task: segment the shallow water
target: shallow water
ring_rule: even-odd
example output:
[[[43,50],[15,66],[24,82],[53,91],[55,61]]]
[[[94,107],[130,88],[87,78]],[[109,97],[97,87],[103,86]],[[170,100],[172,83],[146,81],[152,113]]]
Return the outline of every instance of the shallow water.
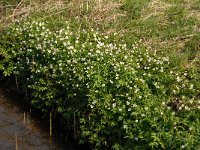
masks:
[[[54,138],[50,138],[48,131],[48,127],[47,125],[46,129],[41,127],[40,124],[41,121],[36,120],[31,118],[28,113],[23,113],[25,112],[21,111],[19,107],[12,103],[8,95],[8,94],[12,94],[12,92],[8,93],[0,84],[0,150],[17,150],[15,149],[22,150],[50,150],[48,149],[55,150],[76,150],[81,149],[73,143],[69,143],[61,142],[63,140]]]

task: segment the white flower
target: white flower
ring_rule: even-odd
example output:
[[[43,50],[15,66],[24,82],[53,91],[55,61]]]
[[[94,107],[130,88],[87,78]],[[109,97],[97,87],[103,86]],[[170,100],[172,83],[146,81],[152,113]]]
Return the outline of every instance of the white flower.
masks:
[[[162,102],[162,105],[165,105],[165,102]]]
[[[163,69],[163,68],[162,66],[160,72],[164,72]]]
[[[186,73],[185,71],[184,76],[187,76],[187,72]]]
[[[194,85],[192,84],[191,84],[189,89],[193,89]]]
[[[179,81],[180,83],[181,79],[178,75],[177,80],[178,83]]]
[[[188,101],[190,102],[191,105],[193,102],[193,100]]]
[[[182,145],[181,147],[182,149],[185,148],[185,145]]]
[[[185,106],[186,111],[187,110],[189,110],[191,109],[187,106]]]
[[[133,108],[138,106],[135,104],[132,105]]]
[[[99,54],[100,54],[100,50],[97,50],[96,53]]]
[[[140,80],[144,85],[145,81],[146,80],[141,79]]]
[[[126,102],[128,106],[130,103],[129,101]]]
[[[116,107],[116,103],[113,103],[112,106],[114,109]]]
[[[123,125],[123,128],[126,129],[129,127],[127,125]]]

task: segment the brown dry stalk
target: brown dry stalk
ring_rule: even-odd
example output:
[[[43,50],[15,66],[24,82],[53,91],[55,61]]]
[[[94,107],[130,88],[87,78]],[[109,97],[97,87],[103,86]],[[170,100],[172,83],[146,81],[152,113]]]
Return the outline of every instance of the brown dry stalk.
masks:
[[[7,15],[3,17],[0,21],[0,28],[5,27],[11,23],[16,21],[17,20],[28,17],[28,16],[42,12],[45,12],[45,15],[42,17],[45,18],[55,15],[58,15],[63,12],[66,11],[66,16],[64,17],[87,15],[87,19],[88,17],[94,21],[101,22],[109,22],[116,21],[118,17],[122,17],[126,15],[125,12],[120,12],[119,9],[120,8],[122,4],[117,2],[113,2],[110,0],[72,0],[67,3],[66,1],[60,0],[49,0],[43,3],[35,1],[28,4],[27,5],[25,0],[21,0],[18,4],[14,6],[13,11],[9,6],[7,7],[11,13],[11,15]],[[85,15],[85,11],[86,9],[86,13]]]

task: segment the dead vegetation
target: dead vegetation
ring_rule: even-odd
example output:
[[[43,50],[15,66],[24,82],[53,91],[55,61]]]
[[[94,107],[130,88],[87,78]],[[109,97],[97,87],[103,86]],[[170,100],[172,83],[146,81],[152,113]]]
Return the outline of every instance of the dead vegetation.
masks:
[[[148,6],[142,9],[141,16],[141,20],[146,20],[151,17],[160,17],[164,15],[166,10],[173,6],[172,4],[164,2],[160,0],[151,0],[148,5]]]
[[[124,16],[127,14],[121,13],[119,12],[119,8],[123,5],[120,3],[108,1],[102,1],[101,3],[97,4],[96,5],[93,10],[92,10],[90,14],[91,18],[95,21],[101,22],[102,21],[110,22],[112,21],[116,21],[118,17]]]
[[[108,22],[106,23],[116,21],[118,17],[121,17],[126,15],[126,14],[119,11],[119,10],[122,5],[121,3],[104,0],[72,0],[68,1],[60,0],[49,0],[45,2],[41,3],[36,0],[31,2],[27,4],[26,0],[22,0],[22,1],[15,5],[10,5],[2,6],[0,5],[1,10],[0,21],[0,26],[3,27],[17,20],[25,18],[32,15],[32,16],[39,13],[44,15],[41,17],[46,18],[54,15],[65,17],[63,18],[78,17],[82,18],[84,17],[94,22]]]

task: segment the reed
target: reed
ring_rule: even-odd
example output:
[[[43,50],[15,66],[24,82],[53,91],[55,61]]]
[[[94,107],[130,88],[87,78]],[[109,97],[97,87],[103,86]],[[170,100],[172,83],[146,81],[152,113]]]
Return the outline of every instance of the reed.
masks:
[[[17,133],[15,133],[15,140],[16,146],[16,150],[18,150],[18,140]]]
[[[52,112],[50,112],[50,138],[52,135]]]
[[[23,122],[25,125],[26,121],[26,113],[24,111],[24,118]]]

